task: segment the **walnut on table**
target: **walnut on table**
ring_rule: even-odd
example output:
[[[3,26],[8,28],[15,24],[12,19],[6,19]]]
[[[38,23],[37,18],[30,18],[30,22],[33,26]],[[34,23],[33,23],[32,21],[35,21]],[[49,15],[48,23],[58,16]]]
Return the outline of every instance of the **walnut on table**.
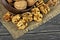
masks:
[[[43,0],[39,0],[36,2],[36,6],[42,5],[44,2]]]
[[[47,14],[50,10],[49,6],[46,4],[45,4],[43,0],[38,0],[38,3],[37,1],[36,5],[40,10],[43,14]]]
[[[26,1],[24,0],[12,0],[16,2],[19,1]]]
[[[26,22],[30,21],[31,22],[33,20],[32,15],[33,17],[32,13],[28,12],[22,14],[22,19],[26,21]]]
[[[12,13],[8,11],[8,13],[7,11],[5,15],[4,13],[3,19],[7,22],[11,21],[12,16],[13,17]]]
[[[36,12],[40,12],[40,10],[36,7],[34,8],[30,11],[35,12],[34,15]]]
[[[59,1],[57,0],[49,0],[46,4],[49,6],[53,6],[57,5]]]
[[[9,2],[7,3],[12,3],[14,1],[12,0],[6,0]]]
[[[22,19],[17,23],[17,28],[20,30],[24,30],[28,25],[26,21]]]
[[[34,21],[41,22],[42,22],[42,19],[43,15],[38,12],[38,14],[35,14],[34,17]]]
[[[21,17],[18,13],[17,15],[13,16],[12,19],[12,23],[17,24],[19,21]]]
[[[37,8],[33,8],[32,11],[33,16],[33,20],[38,22],[42,22],[43,15],[41,14],[39,9]]]
[[[47,14],[50,10],[50,7],[48,5],[44,4],[43,5],[39,5],[38,7],[43,14]]]

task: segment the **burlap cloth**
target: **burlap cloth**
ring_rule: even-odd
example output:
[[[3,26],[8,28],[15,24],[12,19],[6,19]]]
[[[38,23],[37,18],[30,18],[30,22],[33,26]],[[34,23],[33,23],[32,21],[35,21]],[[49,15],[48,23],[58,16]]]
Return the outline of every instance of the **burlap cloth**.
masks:
[[[44,16],[43,21],[42,23],[38,23],[32,22],[29,24],[28,28],[27,28],[24,30],[17,30],[16,25],[15,25],[11,22],[5,22],[2,18],[3,14],[7,11],[2,5],[0,2],[0,20],[1,22],[4,26],[9,32],[12,36],[14,39],[21,37],[23,35],[29,31],[30,31],[38,27],[41,27],[39,26],[45,23],[51,19],[52,18],[58,15],[59,13],[60,15],[60,3],[56,6],[51,8],[51,10],[48,14]]]

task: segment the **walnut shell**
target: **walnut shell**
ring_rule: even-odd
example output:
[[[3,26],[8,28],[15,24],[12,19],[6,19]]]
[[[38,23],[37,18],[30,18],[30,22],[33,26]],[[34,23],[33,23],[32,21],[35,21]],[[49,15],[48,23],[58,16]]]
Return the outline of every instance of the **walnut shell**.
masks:
[[[27,0],[28,6],[30,6],[34,5],[36,1],[34,0]]]
[[[12,3],[14,1],[12,0],[6,0],[9,2],[7,3]]]
[[[25,1],[18,1],[14,3],[14,7],[19,10],[23,10],[27,8],[27,2]]]

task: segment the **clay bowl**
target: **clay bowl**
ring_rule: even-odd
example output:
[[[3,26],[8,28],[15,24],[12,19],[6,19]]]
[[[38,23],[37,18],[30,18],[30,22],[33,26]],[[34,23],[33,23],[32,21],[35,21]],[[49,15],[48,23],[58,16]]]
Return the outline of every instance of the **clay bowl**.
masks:
[[[26,12],[31,10],[33,7],[34,6],[28,7],[26,8],[28,9],[22,10],[18,10],[11,6],[7,1],[8,0],[1,0],[4,7],[9,11],[15,14],[20,13]]]

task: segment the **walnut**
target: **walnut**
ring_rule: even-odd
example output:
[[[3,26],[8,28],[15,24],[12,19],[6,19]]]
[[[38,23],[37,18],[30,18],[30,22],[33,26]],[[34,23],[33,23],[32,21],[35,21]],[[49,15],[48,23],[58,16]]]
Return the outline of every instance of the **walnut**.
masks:
[[[12,22],[15,24],[17,24],[21,17],[19,14],[16,15],[12,17]]]
[[[45,4],[41,5],[38,6],[40,7],[38,7],[43,14],[47,14],[50,10],[49,6]]]
[[[48,13],[46,9],[46,8],[43,7],[45,6],[40,6],[39,8],[43,14],[47,14]]]
[[[9,12],[7,12],[3,17],[4,20],[8,22],[9,21],[11,20],[12,14]]]
[[[26,1],[24,0],[14,0],[15,2],[20,1]]]
[[[14,2],[14,7],[19,10],[23,10],[27,8],[27,2],[25,1],[16,1],[18,2]]]
[[[40,10],[43,14],[47,14],[50,10],[49,6],[46,4],[45,4],[43,0],[38,0],[38,3],[37,1],[36,5]]]
[[[21,30],[25,29],[25,28],[29,25],[25,22],[26,21],[21,19],[17,24],[18,29]]]
[[[38,12],[36,12],[38,13],[34,15],[34,21],[41,22],[42,22],[43,15]]]
[[[44,2],[43,0],[39,0],[36,2],[36,6],[42,5]]]
[[[58,2],[58,0],[49,0],[46,4],[49,6],[55,6]]]
[[[44,6],[48,12],[50,11],[50,7],[49,6],[45,4]]]
[[[9,2],[7,3],[12,3],[14,1],[12,0],[6,0]]]
[[[39,9],[37,8],[33,8],[32,11],[34,21],[41,22],[43,17],[43,15],[41,14]]]
[[[27,0],[28,6],[31,6],[35,4],[36,0]]]
[[[34,21],[38,22],[42,22],[42,18],[36,17],[34,15]]]
[[[39,12],[41,11],[37,8],[34,8],[30,11],[37,13],[35,12]]]
[[[36,12],[38,13],[34,14],[34,21],[41,22],[43,17],[43,16],[40,12]]]
[[[26,22],[31,21],[33,20],[32,15],[33,17],[32,13],[28,12],[24,13],[22,15],[23,20],[28,21]]]

